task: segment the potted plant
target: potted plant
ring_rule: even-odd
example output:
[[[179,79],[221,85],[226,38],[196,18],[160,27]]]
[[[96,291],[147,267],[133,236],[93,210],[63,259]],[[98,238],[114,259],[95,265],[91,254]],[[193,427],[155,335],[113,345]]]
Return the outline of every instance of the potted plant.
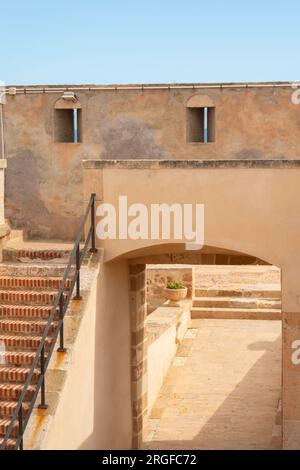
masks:
[[[164,290],[164,294],[166,299],[169,300],[169,305],[172,306],[180,306],[182,300],[186,297],[187,293],[187,287],[186,287],[179,281],[169,281],[167,285]]]

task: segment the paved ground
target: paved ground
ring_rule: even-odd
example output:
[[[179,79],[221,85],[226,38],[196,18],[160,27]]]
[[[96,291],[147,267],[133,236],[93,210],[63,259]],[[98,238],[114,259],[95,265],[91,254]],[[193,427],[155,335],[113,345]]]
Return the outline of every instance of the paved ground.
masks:
[[[247,320],[193,320],[193,321],[167,375],[159,396],[152,411],[149,426],[149,432],[144,447],[151,449],[268,449],[272,448],[271,440],[280,393],[281,371],[281,321]]]

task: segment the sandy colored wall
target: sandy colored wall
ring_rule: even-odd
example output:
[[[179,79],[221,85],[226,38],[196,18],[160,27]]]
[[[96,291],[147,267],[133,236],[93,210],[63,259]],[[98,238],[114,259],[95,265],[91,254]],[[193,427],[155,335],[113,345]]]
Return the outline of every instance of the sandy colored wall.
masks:
[[[147,363],[148,371],[148,413],[150,414],[155,401],[163,384],[164,377],[166,376],[168,369],[175,355],[177,346],[175,341],[176,339],[176,325],[174,324],[169,328],[154,342],[148,347],[148,365]]]
[[[80,449],[131,449],[131,400],[129,363],[130,357],[129,307],[126,302],[128,287],[126,280],[128,276],[128,270],[127,261],[114,264],[112,280],[112,268],[102,265],[98,278],[91,289],[89,301],[71,357],[72,365],[69,369],[65,385],[62,392],[58,406],[52,420],[49,432],[43,444],[43,449],[69,450]],[[119,296],[115,296],[115,288],[117,284]],[[116,302],[110,302],[113,297]]]
[[[298,216],[298,202],[300,198],[300,168],[255,168],[242,166],[235,168],[202,168],[192,164],[184,169],[174,163],[174,168],[157,169],[154,162],[149,164],[149,168],[139,168],[138,161],[134,167],[128,168],[126,161],[121,167],[117,164],[110,168],[97,169],[97,162],[87,162],[84,173],[87,187],[97,193],[98,198],[110,203],[117,207],[119,194],[128,195],[128,206],[134,202],[144,203],[149,209],[152,203],[202,203],[205,207],[205,245],[222,248],[255,256],[281,268],[283,272],[283,308],[287,311],[300,311],[298,300],[299,291],[300,257],[298,246],[300,234],[300,220]],[[105,250],[106,261],[116,258],[125,254],[138,257],[151,247],[166,244],[164,240],[106,240],[100,244]],[[178,244],[178,240],[172,240],[168,242]]]
[[[173,167],[160,168],[154,161],[146,168],[138,163],[126,162],[107,165],[106,163],[88,162],[85,166],[86,187],[93,188],[99,198],[118,207],[118,194],[128,195],[128,204],[135,202],[143,203],[149,208],[151,203],[203,203],[205,207],[205,244],[255,256],[282,269],[283,344],[283,414],[284,448],[300,447],[300,367],[297,362],[293,363],[294,341],[300,340],[300,308],[299,303],[300,253],[299,249],[300,229],[299,209],[300,193],[300,170],[297,165],[260,168],[251,163],[224,168],[216,166],[210,168],[200,161],[198,165],[190,162],[183,169],[181,163],[174,162]],[[147,264],[147,258],[166,245],[165,241],[127,239],[129,240],[107,240],[101,243],[105,250],[106,261],[121,257],[132,257]],[[178,240],[171,239],[165,250],[171,253],[178,245]]]
[[[147,318],[145,322],[145,328],[148,339],[147,364],[147,379],[148,401],[147,413],[150,414],[155,401],[163,384],[164,379],[173,360],[178,346],[182,340],[186,332],[190,322],[190,312],[191,302],[185,300],[182,307],[169,307],[165,305],[158,308],[151,314]]]
[[[6,215],[15,228],[26,228],[32,237],[64,239],[74,238],[82,210],[82,179],[81,160],[90,158],[222,159],[292,159],[300,157],[299,122],[299,107],[291,103],[291,87],[281,88],[262,88],[244,89],[240,88],[195,90],[189,89],[135,91],[131,90],[76,92],[82,107],[82,143],[75,144],[55,142],[54,133],[55,124],[54,113],[55,102],[61,97],[61,93],[20,94],[7,97],[5,108],[5,141],[8,164],[6,183]],[[193,94],[206,95],[216,108],[216,142],[205,145],[200,143],[188,143],[186,137],[186,103]]]

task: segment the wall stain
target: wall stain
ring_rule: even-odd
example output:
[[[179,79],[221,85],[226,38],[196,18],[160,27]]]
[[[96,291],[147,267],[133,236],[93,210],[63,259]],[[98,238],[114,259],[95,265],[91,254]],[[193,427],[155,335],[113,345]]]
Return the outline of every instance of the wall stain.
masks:
[[[111,159],[160,159],[158,158],[165,159],[170,158],[170,154],[163,146],[158,144],[156,140],[156,130],[148,127],[141,120],[123,115],[111,120],[102,127],[102,138],[104,150],[101,156],[102,158]]]
[[[74,234],[80,225],[77,217],[64,213],[59,213],[59,207],[56,213],[49,211],[45,205],[41,195],[40,186],[42,180],[42,176],[37,165],[37,159],[31,150],[27,149],[17,151],[14,155],[8,159],[5,182],[5,216],[8,220],[12,228],[25,230],[25,234],[33,238],[57,239],[66,240],[73,239]]]
[[[35,421],[35,425],[32,433],[31,440],[31,446],[33,446],[42,427],[46,419],[47,415],[47,410],[42,410],[38,408],[36,410],[37,412]]]

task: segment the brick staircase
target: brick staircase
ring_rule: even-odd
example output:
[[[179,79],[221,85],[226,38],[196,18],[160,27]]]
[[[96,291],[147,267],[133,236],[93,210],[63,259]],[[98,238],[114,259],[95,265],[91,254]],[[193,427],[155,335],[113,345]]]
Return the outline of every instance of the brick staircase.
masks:
[[[0,445],[5,434],[11,418],[14,412],[28,374],[42,335],[52,308],[52,305],[58,290],[67,260],[68,250],[30,249],[19,249],[6,248],[3,252],[3,261],[0,265]],[[28,402],[33,398],[34,388],[29,386],[23,407],[24,417],[29,406]],[[17,435],[18,424],[16,421],[12,437],[8,442],[7,447],[13,449],[15,445],[14,439]],[[53,328],[48,337],[45,348],[46,356],[52,341],[51,333],[54,329],[58,316],[53,320]],[[38,369],[34,372],[33,383],[38,381],[40,374]]]
[[[191,312],[192,319],[202,318],[223,319],[254,319],[277,320],[281,320],[281,308],[280,291],[272,290],[246,290],[236,289],[234,290],[196,289]]]

